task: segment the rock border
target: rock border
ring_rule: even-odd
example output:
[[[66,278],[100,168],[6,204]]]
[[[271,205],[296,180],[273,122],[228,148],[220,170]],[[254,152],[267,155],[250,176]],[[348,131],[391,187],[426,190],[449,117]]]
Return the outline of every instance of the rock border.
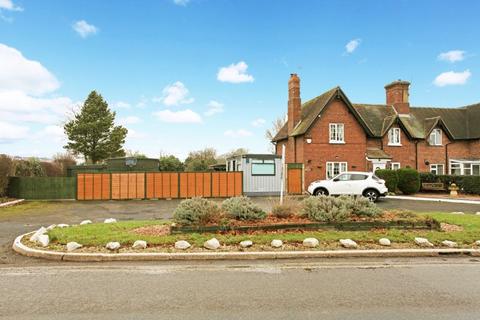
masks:
[[[35,249],[28,247],[21,242],[23,238],[32,233],[28,233],[20,235],[16,238],[13,244],[12,249],[16,252],[25,256],[60,261],[91,262],[124,261],[158,261],[181,260],[250,260],[273,259],[294,259],[317,258],[339,258],[362,257],[432,257],[444,254],[464,254],[474,256],[480,256],[480,249],[454,249],[450,248],[440,249],[393,249],[343,250],[307,251],[281,251],[235,252],[192,252],[170,253],[85,253],[61,252]]]
[[[0,208],[3,207],[7,207],[15,205],[21,203],[25,201],[25,199],[18,199],[16,200],[15,200],[7,202],[0,204]]]

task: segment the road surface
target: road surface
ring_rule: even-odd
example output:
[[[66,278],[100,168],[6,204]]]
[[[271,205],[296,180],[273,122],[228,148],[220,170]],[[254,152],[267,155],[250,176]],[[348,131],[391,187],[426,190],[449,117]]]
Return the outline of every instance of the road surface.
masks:
[[[373,260],[355,259],[339,260],[251,262],[179,263],[104,264],[21,267],[0,267],[0,319],[179,319],[276,319],[390,319],[394,320],[401,319],[479,319],[480,311],[480,260],[464,258],[431,258],[427,259],[403,259]]]

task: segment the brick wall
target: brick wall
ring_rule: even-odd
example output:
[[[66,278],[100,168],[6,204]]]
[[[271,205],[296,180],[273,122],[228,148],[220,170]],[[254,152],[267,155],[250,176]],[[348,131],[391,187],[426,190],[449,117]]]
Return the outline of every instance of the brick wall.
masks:
[[[415,169],[415,144],[413,141],[409,140],[403,129],[400,129],[401,134],[400,138],[401,146],[388,146],[388,131],[382,139],[383,146],[383,150],[392,157],[391,162],[400,162],[401,167],[403,168],[408,166]],[[398,128],[400,127],[394,124],[391,128]]]

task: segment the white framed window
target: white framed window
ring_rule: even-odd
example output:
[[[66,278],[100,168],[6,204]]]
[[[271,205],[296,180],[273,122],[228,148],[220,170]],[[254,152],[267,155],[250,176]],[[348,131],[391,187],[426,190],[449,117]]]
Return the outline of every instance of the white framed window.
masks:
[[[462,164],[460,163],[451,163],[450,166],[450,174],[455,175],[462,175]]]
[[[431,164],[430,167],[430,172],[436,175],[443,175],[445,173],[445,169],[444,164]]]
[[[330,123],[329,126],[329,131],[330,143],[345,143],[344,138],[344,124],[342,123]]]
[[[401,144],[401,139],[400,137],[401,133],[400,128],[391,128],[388,132],[388,145],[395,146],[400,146]]]
[[[348,166],[347,162],[327,162],[326,165],[326,173],[327,179],[333,178],[334,177],[339,174],[347,171]]]
[[[433,129],[429,137],[429,144],[433,146],[441,146],[442,144],[442,130],[440,129]]]
[[[453,175],[480,175],[480,160],[450,160],[449,172]]]
[[[391,170],[397,170],[401,168],[400,162],[391,162]]]
[[[251,175],[254,176],[268,176],[275,175],[275,162],[274,160],[264,159],[252,159],[251,162]]]

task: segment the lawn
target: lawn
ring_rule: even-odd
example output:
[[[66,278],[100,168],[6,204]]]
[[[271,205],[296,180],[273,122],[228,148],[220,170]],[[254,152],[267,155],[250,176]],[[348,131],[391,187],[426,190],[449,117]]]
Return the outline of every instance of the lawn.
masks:
[[[151,245],[157,245],[161,246],[172,245],[178,240],[185,240],[197,247],[201,247],[206,240],[215,237],[223,244],[230,245],[235,245],[244,240],[252,240],[255,245],[267,245],[274,239],[280,239],[291,245],[300,244],[306,237],[313,237],[318,239],[322,245],[327,247],[331,244],[337,244],[339,239],[350,238],[357,242],[362,246],[368,247],[376,244],[380,238],[387,237],[396,245],[404,244],[414,246],[414,237],[426,237],[435,245],[440,246],[443,240],[449,240],[457,242],[461,246],[471,246],[476,240],[480,240],[480,216],[470,215],[454,215],[446,213],[435,213],[418,213],[430,216],[440,222],[457,225],[463,227],[462,231],[449,232],[424,230],[382,230],[360,231],[337,231],[333,230],[325,231],[286,232],[276,233],[257,232],[252,234],[215,234],[207,233],[201,234],[197,233],[156,236],[135,234],[133,230],[140,227],[171,223],[168,221],[130,221],[107,224],[103,223],[52,229],[49,233],[53,244],[65,244],[71,241],[78,242],[85,246],[102,246],[111,241],[117,241],[126,246],[139,239],[147,241]]]

